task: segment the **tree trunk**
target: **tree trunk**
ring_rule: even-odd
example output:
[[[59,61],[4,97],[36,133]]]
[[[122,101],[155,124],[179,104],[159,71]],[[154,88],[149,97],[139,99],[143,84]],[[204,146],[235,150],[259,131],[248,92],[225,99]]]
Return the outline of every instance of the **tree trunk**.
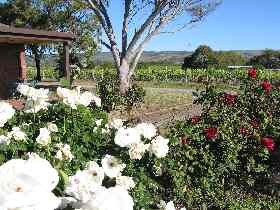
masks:
[[[37,81],[41,81],[42,77],[41,79],[41,72],[40,57],[39,58],[38,53],[35,53],[35,61],[37,73],[36,78]]]
[[[130,82],[131,77],[129,73],[129,65],[125,59],[124,60],[123,58],[122,63],[119,69],[120,88],[120,92],[122,95],[126,95],[127,92],[130,86],[131,80]]]
[[[37,81],[41,81],[41,64],[40,66],[41,62],[40,64],[41,59],[41,55],[40,57],[38,50],[39,51],[38,47],[34,45],[31,46],[32,53],[34,56],[34,57],[36,68],[37,73],[36,78]]]

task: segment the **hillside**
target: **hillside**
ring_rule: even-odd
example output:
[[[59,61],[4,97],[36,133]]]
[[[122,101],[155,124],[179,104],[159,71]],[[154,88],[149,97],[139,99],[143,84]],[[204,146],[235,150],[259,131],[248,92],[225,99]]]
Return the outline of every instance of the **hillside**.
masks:
[[[151,62],[158,63],[166,63],[179,64],[183,63],[185,57],[193,53],[189,51],[158,51],[160,52],[152,51],[147,51],[145,52],[144,52],[140,60],[140,62],[147,63]],[[113,59],[110,52],[101,52],[96,54],[96,55],[93,59],[94,63],[99,64],[108,63],[112,63]],[[242,54],[247,58],[249,58],[262,53],[262,50],[238,50],[235,52],[238,52]],[[45,55],[43,61],[42,59],[42,64],[45,65],[55,66],[55,64],[57,57],[53,55]],[[27,62],[28,64],[33,66],[34,65],[34,61],[31,57],[27,57]]]

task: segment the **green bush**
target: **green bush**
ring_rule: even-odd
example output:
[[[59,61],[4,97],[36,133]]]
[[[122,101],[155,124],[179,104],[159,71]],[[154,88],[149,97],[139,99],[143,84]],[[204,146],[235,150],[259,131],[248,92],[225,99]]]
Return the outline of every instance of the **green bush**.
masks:
[[[190,208],[221,209],[274,209],[279,209],[280,203],[280,198],[277,194],[280,185],[273,182],[272,175],[280,171],[276,167],[278,148],[280,137],[280,114],[279,110],[280,100],[279,89],[275,88],[267,81],[260,81],[255,78],[259,76],[255,70],[251,70],[247,79],[243,80],[239,92],[220,92],[209,86],[206,91],[196,94],[197,98],[195,103],[202,105],[203,109],[201,116],[195,116],[185,122],[179,122],[170,130],[171,145],[170,158],[166,161],[167,176],[171,176],[172,187],[171,194],[178,202]]]
[[[54,190],[55,196],[74,196],[67,194],[66,190],[72,176],[86,169],[90,161],[95,161],[100,166],[105,155],[108,154],[118,158],[118,165],[126,164],[122,171],[121,175],[132,179],[136,186],[128,192],[133,198],[134,204],[134,209],[138,210],[143,209],[152,209],[158,205],[162,199],[165,199],[165,186],[164,177],[157,173],[163,159],[166,155],[168,151],[168,140],[158,135],[157,128],[150,124],[140,124],[140,128],[126,122],[117,124],[112,121],[108,122],[107,114],[101,110],[97,99],[93,97],[95,102],[88,105],[88,98],[92,96],[89,92],[82,93],[79,88],[71,90],[62,88],[57,88],[57,94],[51,92],[51,98],[47,90],[30,88],[22,85],[20,89],[22,94],[27,95],[23,99],[27,100],[24,108],[14,112],[11,106],[1,102],[0,109],[4,114],[0,118],[0,166],[5,163],[13,159],[28,159],[29,153],[35,153],[49,162],[59,173],[60,181]],[[150,147],[157,138],[161,141],[165,141],[164,155],[158,156]],[[102,185],[108,188],[113,187],[117,184],[117,179],[120,175],[116,177],[107,177],[103,180]],[[136,153],[137,157],[133,158],[130,153],[130,145],[137,145],[137,143],[143,144],[144,150],[137,151],[132,151],[132,154]],[[47,133],[38,141],[43,127]],[[130,96],[133,99],[138,96],[138,91]],[[77,188],[81,193],[86,192],[81,188]],[[92,172],[91,180],[97,175]],[[109,167],[116,167],[113,161]],[[155,144],[156,149],[158,149],[157,145],[161,142]],[[74,184],[80,184],[76,180]],[[15,188],[20,192],[21,188]],[[78,200],[76,204],[77,206],[80,201]],[[50,99],[55,97],[55,101]],[[127,143],[123,138],[130,142]],[[127,146],[121,145],[121,142]],[[118,140],[116,140],[118,134]]]
[[[126,111],[131,111],[132,108],[141,104],[144,103],[145,92],[143,88],[135,84],[132,84],[132,85],[129,89],[126,95],[125,96],[121,96],[119,86],[120,88],[119,82],[117,78],[114,74],[110,74],[108,71],[108,74],[101,79],[98,83],[97,85],[97,89],[101,99],[102,103],[103,109],[109,112],[118,108],[119,107],[124,107]]]
[[[261,55],[255,56],[254,57],[250,59],[249,64],[251,65],[258,66],[263,68],[272,69],[280,69],[280,53],[279,51],[269,50],[265,50]]]

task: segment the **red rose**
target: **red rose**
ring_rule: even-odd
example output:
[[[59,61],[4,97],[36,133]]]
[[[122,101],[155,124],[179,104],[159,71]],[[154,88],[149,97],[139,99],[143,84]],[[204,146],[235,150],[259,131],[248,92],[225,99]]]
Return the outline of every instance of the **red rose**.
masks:
[[[251,121],[251,125],[254,129],[258,129],[260,125],[260,120],[256,118],[255,118]]]
[[[273,151],[275,150],[275,144],[273,138],[269,137],[264,137],[261,141],[262,145],[265,146],[267,150],[272,152]]]
[[[245,135],[247,135],[249,131],[247,128],[243,127],[242,126],[239,130],[240,134]]]
[[[265,90],[266,92],[270,92],[272,90],[272,86],[270,82],[266,80],[267,81],[263,81],[261,85],[264,91]]]
[[[190,141],[186,136],[182,136],[181,139],[181,144],[186,145],[187,145],[191,142]]]
[[[204,129],[204,134],[208,140],[215,140],[217,138],[218,134],[218,129],[216,128],[211,127],[213,128],[208,128]]]
[[[224,103],[228,105],[234,105],[236,102],[237,97],[237,93],[231,92],[229,93],[224,93]]]
[[[252,68],[248,70],[248,76],[253,79],[256,79],[257,75],[257,71],[256,68]]]
[[[200,122],[201,118],[200,116],[195,116],[191,117],[191,123],[195,125],[196,124]]]

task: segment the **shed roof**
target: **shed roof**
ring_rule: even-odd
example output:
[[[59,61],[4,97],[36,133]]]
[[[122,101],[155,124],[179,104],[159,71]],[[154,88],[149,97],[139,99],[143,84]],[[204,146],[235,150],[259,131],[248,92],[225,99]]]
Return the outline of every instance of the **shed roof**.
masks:
[[[53,42],[67,42],[72,41],[76,38],[75,37],[72,33],[59,32],[49,31],[39,30],[24,28],[19,28],[2,24],[0,24],[0,43],[21,44],[35,44]]]

